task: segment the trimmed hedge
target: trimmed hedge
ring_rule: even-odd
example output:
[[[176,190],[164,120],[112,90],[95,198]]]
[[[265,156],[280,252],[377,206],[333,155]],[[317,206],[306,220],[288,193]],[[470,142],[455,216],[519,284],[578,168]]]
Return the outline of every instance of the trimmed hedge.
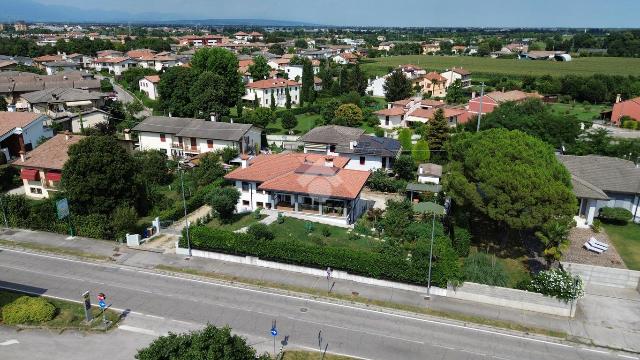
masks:
[[[48,302],[46,299],[38,297],[22,296],[2,308],[2,318],[4,323],[8,325],[29,324],[36,324],[46,322],[52,320],[55,315],[56,310],[55,306]]]
[[[207,251],[213,251],[235,255],[246,256],[255,256],[265,260],[311,267],[322,269],[329,267],[368,277],[421,285],[426,285],[428,269],[428,249],[417,249],[411,258],[380,253],[344,248],[314,246],[308,243],[292,240],[256,241],[251,235],[236,233],[229,231],[204,227],[194,227],[190,229],[191,248]],[[455,253],[451,247],[449,239],[445,237],[439,237],[435,246],[434,256],[436,260],[433,268],[432,281],[434,285],[443,287],[447,285],[447,281],[458,277],[459,271],[456,261]],[[180,247],[186,247],[186,239],[183,235],[180,241]]]
[[[600,208],[599,217],[603,222],[617,224],[621,224],[623,225],[627,223],[633,218],[633,214],[628,210],[623,208],[604,207]]]

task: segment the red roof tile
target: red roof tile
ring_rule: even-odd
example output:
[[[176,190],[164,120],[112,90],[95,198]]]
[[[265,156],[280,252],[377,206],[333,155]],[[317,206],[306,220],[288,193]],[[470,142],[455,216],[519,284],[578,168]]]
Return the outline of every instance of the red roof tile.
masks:
[[[291,80],[279,78],[273,78],[257,81],[247,84],[247,87],[251,88],[262,89],[275,88],[291,86],[298,86],[302,85],[297,82]]]
[[[224,179],[233,180],[259,182],[263,182],[283,175],[296,170],[300,165],[307,164],[311,164],[324,165],[326,155],[316,154],[282,153],[283,154],[264,155],[260,155],[250,160],[251,165],[246,168],[238,168],[226,175]],[[333,157],[334,166],[340,168],[344,167],[350,159],[343,157]]]
[[[84,138],[84,136],[76,135],[69,135],[68,140],[64,134],[58,134],[37,147],[26,155],[25,161],[16,161],[14,165],[22,167],[61,170],[68,158],[68,150],[70,146],[77,143]]]
[[[30,112],[0,112],[0,136],[3,135],[16,128],[20,128],[25,127],[43,115]]]
[[[405,110],[403,108],[399,107],[392,107],[391,109],[387,108],[380,110],[376,111],[375,114],[385,116],[400,116],[405,114]]]

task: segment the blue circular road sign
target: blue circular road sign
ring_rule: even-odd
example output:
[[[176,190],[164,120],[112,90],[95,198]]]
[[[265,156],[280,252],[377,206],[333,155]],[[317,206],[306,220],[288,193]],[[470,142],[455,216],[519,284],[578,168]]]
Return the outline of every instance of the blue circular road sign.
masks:
[[[270,331],[271,335],[273,336],[277,336],[278,334],[278,332],[276,328],[272,328]]]
[[[103,309],[106,307],[106,304],[104,300],[100,300],[98,303],[99,307]]]

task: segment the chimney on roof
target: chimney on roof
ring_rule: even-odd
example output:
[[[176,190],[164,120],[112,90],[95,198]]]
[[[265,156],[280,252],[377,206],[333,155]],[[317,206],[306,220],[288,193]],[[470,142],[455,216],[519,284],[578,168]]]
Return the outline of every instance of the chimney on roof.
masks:
[[[424,172],[424,170],[422,166],[419,166],[418,171],[419,174],[423,174]]]
[[[243,153],[240,157],[241,163],[241,168],[246,169],[248,165],[248,161],[249,157],[247,154]]]
[[[350,141],[349,146],[350,144],[350,149],[353,150],[356,146],[357,148],[357,141]]]
[[[616,100],[615,103],[620,103],[621,101],[621,94],[617,94],[616,96]]]
[[[210,114],[210,119],[212,122],[216,122],[217,120],[216,115],[214,114]]]
[[[334,162],[332,157],[325,157],[325,166],[328,167],[332,167],[334,166]]]
[[[26,158],[26,155],[25,157],[26,152],[23,150],[22,149],[19,153],[21,161],[21,162],[25,162]]]

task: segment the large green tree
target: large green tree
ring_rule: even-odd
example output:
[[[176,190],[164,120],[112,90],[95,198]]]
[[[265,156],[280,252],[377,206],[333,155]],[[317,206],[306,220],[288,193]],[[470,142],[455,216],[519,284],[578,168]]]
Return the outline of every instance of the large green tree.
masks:
[[[65,195],[71,202],[74,212],[85,214],[99,214],[110,215],[117,207],[139,205],[141,190],[135,175],[139,170],[135,160],[124,148],[120,146],[115,138],[107,136],[91,136],[83,139],[69,148],[69,157],[64,165],[61,186]]]
[[[493,129],[476,133],[465,133],[456,135],[451,141],[450,150],[450,162],[447,173],[443,180],[444,188],[458,206],[471,208],[488,219],[495,222],[503,231],[504,237],[510,229],[521,230],[538,228],[552,221],[562,220],[573,215],[576,209],[576,199],[572,192],[570,174],[557,159],[552,148],[540,140],[519,131],[510,131],[503,129]]]
[[[190,93],[191,87],[195,81],[197,74],[190,68],[176,66],[168,69],[163,75],[158,86],[158,91],[160,98],[160,102],[159,106],[161,111],[168,115],[187,117],[192,116],[194,112],[192,107]]]
[[[428,122],[427,133],[427,139],[431,150],[442,150],[449,139],[450,135],[450,129],[447,121],[444,116],[444,110],[441,108],[434,113],[433,119]]]
[[[166,185],[170,183],[172,178],[169,171],[168,164],[168,157],[164,152],[157,150],[146,150],[144,151],[137,151],[133,153],[134,158],[137,162],[138,170],[135,176],[139,177],[141,183],[147,186],[152,185]]]
[[[219,118],[229,113],[229,100],[228,102],[225,86],[225,80],[220,76],[208,71],[199,74],[189,91],[191,102],[191,108],[193,112],[193,116],[197,118],[208,119],[212,113]]]
[[[412,157],[416,163],[424,163],[430,160],[430,151],[428,142],[422,139],[419,139],[411,151]]]
[[[391,102],[408,98],[411,96],[413,89],[410,81],[403,73],[400,69],[395,69],[387,78],[384,83],[383,87],[385,94],[385,99],[390,102]]]
[[[208,325],[202,330],[184,334],[178,334],[170,333],[166,336],[162,336],[153,341],[149,346],[138,351],[135,358],[139,360],[181,360],[204,359],[252,360],[267,360],[271,358],[266,354],[259,356],[256,355],[256,351],[248,345],[245,339],[239,336],[231,334],[230,328],[217,328],[212,325]]]
[[[337,125],[356,127],[362,123],[363,119],[363,113],[361,108],[356,105],[352,104],[344,104],[339,106],[335,112],[335,117],[333,123]]]
[[[224,80],[224,89],[226,95],[224,105],[230,108],[234,106],[239,96],[243,96],[245,91],[241,75],[238,70],[238,59],[233,53],[226,49],[215,47],[210,48],[202,48],[195,53],[191,61],[191,68],[198,74],[207,71],[222,77]]]
[[[248,69],[249,72],[254,81],[262,80],[268,78],[271,68],[269,67],[267,59],[261,55],[257,55],[253,60],[253,64],[250,65]]]
[[[536,137],[550,144],[556,148],[560,148],[562,145],[569,146],[574,145],[581,132],[581,122],[575,116],[553,113],[548,106],[537,99],[532,99],[520,103],[514,102],[508,102],[503,104],[492,112],[483,117],[481,121],[481,129],[502,128],[510,130],[519,130]],[[475,130],[476,122],[472,120],[469,124],[468,130]]]
[[[460,79],[457,79],[448,87],[445,99],[448,104],[459,104],[467,102],[468,99],[464,93]]]
[[[232,187],[226,187],[222,188],[217,188],[212,191],[211,196],[209,203],[212,208],[223,222],[230,220],[235,210],[237,204],[240,197],[240,194],[236,188]]]

